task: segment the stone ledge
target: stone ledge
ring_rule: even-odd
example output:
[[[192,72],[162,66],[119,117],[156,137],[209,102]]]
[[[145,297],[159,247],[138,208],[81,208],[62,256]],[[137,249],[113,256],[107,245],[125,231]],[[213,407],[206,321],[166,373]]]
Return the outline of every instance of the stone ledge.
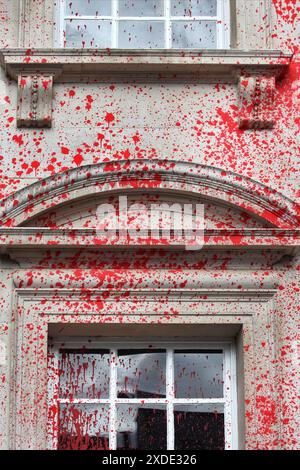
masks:
[[[289,66],[292,54],[286,54],[280,51],[244,51],[232,49],[228,50],[194,50],[190,51],[174,50],[120,50],[76,49],[6,49],[1,51],[1,64],[10,78],[17,79],[18,75],[25,73],[31,74],[36,73],[53,75],[56,81],[79,80],[89,75],[104,73],[114,74],[135,73],[139,74],[146,73],[163,73],[170,74],[185,73],[231,75],[238,77],[242,71],[267,73],[279,75]]]

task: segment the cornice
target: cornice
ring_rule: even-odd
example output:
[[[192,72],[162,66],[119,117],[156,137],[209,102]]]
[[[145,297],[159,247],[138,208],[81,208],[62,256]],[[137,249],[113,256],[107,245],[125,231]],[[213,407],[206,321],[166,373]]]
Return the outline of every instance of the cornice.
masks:
[[[258,73],[266,74],[267,73],[279,75],[289,66],[292,55],[275,50],[239,50],[235,49],[225,50],[169,50],[83,49],[19,49],[5,49],[0,52],[2,66],[10,78],[15,79],[22,73],[36,73],[53,75],[55,81],[80,80],[92,74],[98,75],[98,81],[102,79],[101,74],[107,73],[116,75],[115,80],[118,74],[131,73],[139,74],[146,73],[167,73],[171,74],[178,73],[190,73],[235,76],[236,80],[241,72]]]
[[[61,229],[17,227],[15,228],[0,228],[0,246],[2,253],[12,248],[20,247],[22,250],[34,248],[45,249],[49,249],[58,247],[69,248],[106,248],[143,247],[168,248],[185,248],[184,240],[172,240],[144,238],[140,238],[136,240],[121,241],[117,238],[113,240],[94,229]],[[296,230],[268,229],[240,229],[224,230],[213,229],[204,231],[204,248],[213,249],[277,249],[282,248],[299,249],[300,245],[300,229]]]
[[[226,288],[216,289],[174,289],[170,290],[164,289],[142,289],[110,291],[98,289],[79,289],[73,288],[65,289],[36,287],[35,289],[17,288],[15,290],[18,296],[27,301],[49,298],[50,300],[54,295],[57,300],[63,298],[69,300],[67,302],[85,300],[87,295],[90,302],[97,301],[101,298],[107,303],[115,302],[117,297],[118,300],[126,303],[151,302],[157,303],[161,300],[168,300],[168,302],[226,302],[230,301],[247,302],[267,302],[275,296],[277,289],[251,289],[247,288],[239,289],[230,289]],[[227,314],[223,313],[224,317]]]

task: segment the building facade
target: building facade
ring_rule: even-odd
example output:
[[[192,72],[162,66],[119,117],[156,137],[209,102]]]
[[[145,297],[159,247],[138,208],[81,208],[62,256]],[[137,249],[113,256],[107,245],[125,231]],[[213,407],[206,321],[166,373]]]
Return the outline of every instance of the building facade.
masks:
[[[53,0],[0,0],[0,186],[1,190],[0,267],[0,449],[104,449],[108,448],[187,449],[300,449],[299,197],[299,32],[300,3],[296,0],[103,0],[67,1]],[[182,237],[149,232],[144,210],[152,204],[158,207],[194,207],[200,204],[204,211],[200,246],[188,246]],[[136,236],[105,230],[120,212],[120,199],[131,207],[130,222]],[[99,207],[107,218],[99,228]]]

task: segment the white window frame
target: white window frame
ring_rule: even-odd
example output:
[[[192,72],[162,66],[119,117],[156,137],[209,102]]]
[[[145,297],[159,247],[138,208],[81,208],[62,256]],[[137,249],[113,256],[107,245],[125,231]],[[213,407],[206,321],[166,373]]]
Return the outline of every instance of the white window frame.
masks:
[[[135,403],[167,404],[167,450],[174,450],[174,417],[173,410],[175,404],[209,404],[213,405],[224,404],[225,450],[238,450],[237,417],[236,363],[236,352],[234,342],[229,340],[218,342],[197,341],[184,338],[174,340],[169,338],[165,340],[131,338],[91,339],[87,340],[82,338],[60,338],[51,343],[49,347],[48,376],[48,399],[49,409],[57,409],[57,413],[53,416],[49,413],[48,430],[48,448],[53,450],[57,449],[58,437],[58,426],[59,404],[110,404],[110,410],[109,445],[112,450],[116,449],[117,441],[117,435],[115,423],[116,419],[116,405]],[[84,348],[89,349],[107,349],[111,350],[110,373],[110,397],[106,399],[74,398],[70,399],[59,397],[59,362],[60,350]],[[150,348],[155,349],[166,349],[166,398],[117,398],[116,364],[117,350],[122,349]],[[173,380],[174,375],[173,353],[175,349],[186,349],[223,350],[223,398],[218,398],[176,399],[174,395]]]
[[[164,0],[164,16],[144,17],[118,17],[118,4],[119,0],[112,0],[112,16],[71,16],[65,15],[65,7],[67,0],[56,0],[57,6],[55,10],[55,21],[58,26],[56,30],[55,42],[55,46],[61,48],[66,47],[64,38],[65,28],[65,21],[72,19],[80,19],[88,21],[97,19],[112,20],[112,49],[122,49],[118,47],[118,29],[117,24],[119,20],[150,21],[164,21],[165,25],[165,45],[163,49],[167,50],[172,49],[172,42],[171,19],[174,21],[190,21],[194,20],[201,21],[212,21],[216,22],[216,40],[217,44],[216,49],[230,49],[230,0],[217,0],[217,14],[215,17],[209,16],[175,16],[171,18],[171,0]],[[202,49],[200,48],[189,48],[189,50]],[[156,50],[154,48],[150,50]]]

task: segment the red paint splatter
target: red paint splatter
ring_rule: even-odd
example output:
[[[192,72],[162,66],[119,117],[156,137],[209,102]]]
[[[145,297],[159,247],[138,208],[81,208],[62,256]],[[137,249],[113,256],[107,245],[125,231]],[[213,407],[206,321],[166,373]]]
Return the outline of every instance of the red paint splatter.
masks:
[[[114,115],[111,113],[106,113],[105,120],[108,123],[110,123],[114,121],[115,119]]]
[[[22,135],[14,135],[13,137],[13,141],[17,143],[20,146],[24,144],[23,138]]]
[[[78,166],[80,166],[82,163],[84,159],[82,155],[79,153],[75,155],[73,159],[73,162]]]
[[[65,155],[68,155],[70,152],[69,148],[65,147],[61,147],[61,153]]]

